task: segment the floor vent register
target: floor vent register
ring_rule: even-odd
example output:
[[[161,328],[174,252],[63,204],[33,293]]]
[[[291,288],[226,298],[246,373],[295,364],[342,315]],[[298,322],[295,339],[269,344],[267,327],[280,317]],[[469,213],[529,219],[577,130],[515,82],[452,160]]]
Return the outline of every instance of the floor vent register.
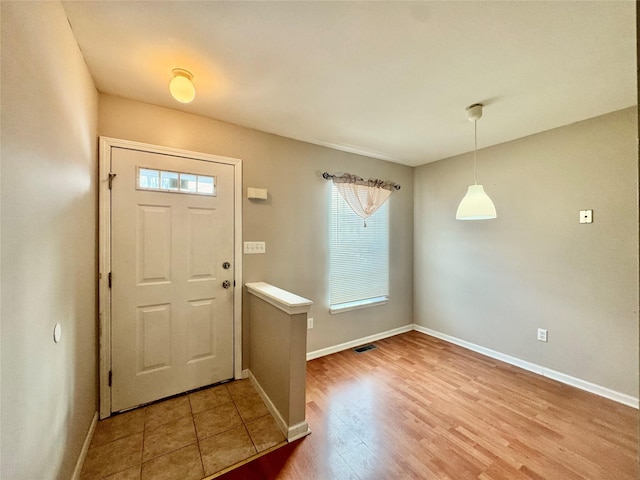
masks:
[[[362,353],[377,348],[376,345],[372,344],[366,344],[368,345],[364,345],[354,348],[353,347],[353,351],[357,353]]]

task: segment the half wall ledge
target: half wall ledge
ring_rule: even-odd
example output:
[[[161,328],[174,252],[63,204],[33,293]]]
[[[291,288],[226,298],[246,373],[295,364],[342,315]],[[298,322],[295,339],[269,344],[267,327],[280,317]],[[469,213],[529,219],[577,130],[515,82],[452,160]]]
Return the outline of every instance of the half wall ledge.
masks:
[[[249,353],[249,375],[289,443],[310,433],[305,417],[306,397],[306,356],[307,334],[307,313],[314,302],[264,282],[245,283],[248,293]]]
[[[302,313],[307,313],[313,303],[312,301],[274,286],[264,282],[246,283],[248,292],[269,303],[279,309],[290,315]]]

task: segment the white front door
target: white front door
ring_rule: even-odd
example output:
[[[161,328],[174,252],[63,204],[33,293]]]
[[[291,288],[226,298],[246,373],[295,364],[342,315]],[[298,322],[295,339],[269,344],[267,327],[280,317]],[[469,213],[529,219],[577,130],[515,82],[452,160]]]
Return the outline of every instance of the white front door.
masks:
[[[124,148],[111,148],[112,189],[111,194],[111,412],[119,411],[189,390],[232,378],[234,374],[234,314],[234,165]]]

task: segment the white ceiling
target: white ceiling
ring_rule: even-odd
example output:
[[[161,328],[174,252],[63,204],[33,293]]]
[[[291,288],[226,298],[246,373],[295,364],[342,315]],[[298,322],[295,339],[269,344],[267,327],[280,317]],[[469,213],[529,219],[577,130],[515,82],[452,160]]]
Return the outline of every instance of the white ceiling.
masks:
[[[393,1],[361,2],[129,1],[63,1],[64,8],[99,91],[180,110],[292,138],[414,166],[473,150],[473,129],[464,109],[473,102],[485,103],[484,116],[478,123],[478,147],[488,146],[636,105],[635,5],[633,1],[577,2],[554,1],[462,2],[409,2]],[[192,72],[197,91],[195,102],[183,106],[172,99],[167,91],[172,69],[180,66]]]

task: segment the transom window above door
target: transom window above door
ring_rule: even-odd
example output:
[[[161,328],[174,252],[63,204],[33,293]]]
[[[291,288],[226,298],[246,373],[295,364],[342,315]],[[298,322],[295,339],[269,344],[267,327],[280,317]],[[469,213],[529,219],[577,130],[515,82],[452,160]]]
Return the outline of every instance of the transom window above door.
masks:
[[[139,167],[137,169],[137,183],[136,188],[140,190],[146,190],[188,194],[216,196],[216,178],[213,176],[200,175],[191,173],[161,170]]]

